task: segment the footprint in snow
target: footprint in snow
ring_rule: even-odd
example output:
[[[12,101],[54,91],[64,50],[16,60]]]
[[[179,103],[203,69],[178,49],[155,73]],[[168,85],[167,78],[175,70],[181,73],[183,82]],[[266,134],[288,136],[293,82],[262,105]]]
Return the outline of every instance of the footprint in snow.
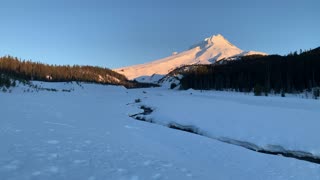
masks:
[[[41,171],[36,171],[31,174],[34,176],[38,176],[42,174]]]
[[[87,179],[90,180],[94,180],[97,179],[93,176],[91,176]]]
[[[127,125],[126,124],[125,128],[130,129],[140,129],[137,127],[135,127]]]
[[[59,168],[55,166],[52,166],[48,168],[48,171],[52,173],[58,173],[59,172]]]
[[[59,141],[57,140],[48,140],[47,143],[50,144],[59,144]]]
[[[142,164],[145,166],[149,166],[151,163],[151,161],[149,160],[146,161]]]
[[[187,172],[187,170],[188,169],[184,168],[179,169],[183,172]]]
[[[21,164],[21,162],[17,160],[13,160],[15,161],[12,161],[8,164],[2,167],[5,169],[10,171],[13,170],[17,170],[18,169],[20,164]]]
[[[133,176],[132,175],[131,180],[139,180],[139,177],[137,176]]]
[[[158,173],[154,175],[153,174],[152,179],[160,179],[161,177],[161,175],[162,174]]]
[[[189,172],[188,171],[186,168],[181,168],[180,171],[187,174],[185,175],[188,177],[192,177],[193,175]]]
[[[48,159],[48,160],[52,160],[58,158],[58,154],[56,153],[51,153],[53,154],[49,154]]]
[[[173,166],[173,164],[169,163],[167,164],[162,164],[163,167],[167,167],[168,168]]]
[[[119,168],[117,170],[118,173],[122,173],[126,171],[125,169]]]
[[[73,163],[76,164],[84,164],[88,162],[85,160],[74,160]]]

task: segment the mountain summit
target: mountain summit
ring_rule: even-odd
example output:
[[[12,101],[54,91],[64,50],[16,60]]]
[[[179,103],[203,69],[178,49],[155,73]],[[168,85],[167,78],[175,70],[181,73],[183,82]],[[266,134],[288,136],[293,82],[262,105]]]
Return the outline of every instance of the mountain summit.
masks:
[[[213,63],[220,60],[224,58],[226,58],[242,53],[243,51],[232,44],[220,34],[206,38],[201,42],[194,45],[189,48],[189,50],[198,50],[194,59],[196,64],[208,64]]]
[[[206,38],[202,41],[201,42],[194,45],[189,48],[190,49],[194,49],[192,48],[198,47],[202,48],[210,46],[223,47],[236,47],[232,44],[220,34],[217,35],[214,35],[210,37]]]
[[[251,51],[244,51],[238,48],[232,44],[226,39],[222,35],[218,34],[204,39],[204,40],[192,46],[187,50],[180,53],[175,53],[168,57],[158,60],[143,64],[136,65],[115,69],[119,73],[123,74],[129,79],[135,79],[139,80],[146,81],[146,77],[158,75],[165,75],[176,68],[183,65],[202,64],[210,64],[227,58],[239,56],[243,56],[255,54],[266,55],[266,53]]]

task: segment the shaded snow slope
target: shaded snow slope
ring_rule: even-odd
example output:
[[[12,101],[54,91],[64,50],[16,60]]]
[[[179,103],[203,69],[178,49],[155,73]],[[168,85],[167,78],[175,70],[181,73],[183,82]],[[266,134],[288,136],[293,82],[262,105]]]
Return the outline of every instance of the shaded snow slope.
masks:
[[[144,104],[156,110],[148,117],[159,123],[167,125],[171,123],[197,128],[200,134],[217,139],[228,139],[255,144],[258,150],[263,149],[270,151],[277,151],[281,150],[288,151],[304,152],[310,155],[320,157],[319,130],[320,121],[318,120],[320,116],[320,101],[294,98],[270,97],[258,97],[236,93],[229,92],[207,91],[202,92],[190,90],[192,91],[185,91],[157,92],[163,96],[153,95],[149,95]]]
[[[129,79],[133,79],[138,78],[137,80],[144,81],[146,80],[138,77],[157,75],[164,75],[173,70],[183,65],[200,64],[210,64],[229,57],[236,56],[242,56],[255,54],[259,54],[266,55],[265,53],[250,51],[249,52],[241,50],[232,44],[221,35],[219,34],[205,39],[205,40],[190,47],[190,49],[180,53],[176,53],[171,56],[162,59],[147,63],[115,69],[119,73],[123,74]]]
[[[188,100],[184,101],[169,101],[174,96],[190,99],[188,94],[179,95],[155,88],[151,89],[143,89],[127,90],[121,87],[86,84],[81,84],[81,88],[76,88],[70,92],[58,92],[42,91],[31,93],[23,93],[23,91],[14,91],[10,93],[0,93],[0,107],[1,111],[0,126],[0,179],[20,180],[43,179],[53,180],[74,179],[84,180],[117,179],[139,180],[146,179],[200,179],[204,180],[219,179],[262,179],[266,180],[297,179],[320,179],[320,169],[319,165],[288,158],[259,154],[248,150],[200,136],[170,129],[156,125],[133,120],[128,114],[141,111],[136,107],[135,99],[140,98],[143,103],[157,103],[153,100],[161,99],[155,112],[160,112],[164,110],[163,105],[167,105],[173,115],[181,115],[178,106],[185,107]],[[195,103],[192,108],[196,114],[200,109],[206,110],[205,105],[196,99],[190,98]],[[62,88],[64,84],[41,83],[43,87],[51,87]],[[163,112],[163,117],[173,118],[168,114]],[[185,109],[184,113],[189,114],[190,109]],[[212,99],[199,96],[200,99]],[[225,103],[232,102],[226,98]],[[243,106],[238,104],[241,110]],[[245,117],[250,115],[241,114]],[[223,104],[220,108],[226,107]]]

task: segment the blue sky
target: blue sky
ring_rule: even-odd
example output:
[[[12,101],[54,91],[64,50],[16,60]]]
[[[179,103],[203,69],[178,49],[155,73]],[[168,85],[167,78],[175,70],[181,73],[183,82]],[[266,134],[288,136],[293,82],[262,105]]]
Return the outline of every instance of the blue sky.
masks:
[[[252,0],[241,1],[221,0],[174,1],[164,0],[121,0],[114,1],[108,0],[28,0],[3,0],[0,7],[0,56],[9,54],[24,59],[29,59],[50,64],[66,64],[95,65],[114,68],[146,62],[165,57],[176,51],[181,51],[211,35],[221,34],[232,43],[243,50],[252,50],[261,51],[271,54],[286,54],[294,50],[315,48],[320,46],[320,0],[288,1],[284,0],[280,2],[273,0],[266,1]]]

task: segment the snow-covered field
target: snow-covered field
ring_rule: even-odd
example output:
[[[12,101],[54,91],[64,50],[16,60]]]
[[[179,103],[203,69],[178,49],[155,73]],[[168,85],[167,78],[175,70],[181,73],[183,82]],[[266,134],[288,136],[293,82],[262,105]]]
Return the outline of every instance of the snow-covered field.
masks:
[[[279,150],[283,149],[293,151],[304,151],[320,157],[319,129],[320,121],[320,100],[315,100],[290,97],[286,98],[278,97],[256,97],[252,95],[246,95],[242,93],[229,92],[209,91],[199,92],[201,91],[175,91],[152,93],[143,101],[146,106],[154,107],[155,111],[148,117],[161,124],[177,123],[184,126],[194,127],[203,135],[215,138],[226,138],[253,143],[259,147],[271,150]]]
[[[317,132],[320,102],[315,100],[306,100],[295,98],[265,97],[255,97],[242,94],[223,92],[171,91],[159,88],[127,90],[121,87],[86,84],[43,83],[34,82],[40,86],[59,89],[58,92],[49,91],[25,92],[24,86],[13,89],[12,93],[0,93],[0,180],[11,179],[15,180],[34,179],[83,179],[87,180],[124,179],[134,180],[149,179],[288,179],[320,179],[320,165],[296,159],[258,153],[235,145],[225,143],[208,137],[225,137],[254,143],[260,146],[277,145],[287,149],[304,151],[319,155],[320,149]],[[147,117],[152,119],[156,124],[134,120],[128,116],[142,111],[138,108],[142,105],[150,106],[155,110]],[[173,122],[196,127],[207,137],[176,130],[159,125]],[[136,99],[141,99],[141,103],[134,103]],[[63,88],[72,92],[62,92]]]

